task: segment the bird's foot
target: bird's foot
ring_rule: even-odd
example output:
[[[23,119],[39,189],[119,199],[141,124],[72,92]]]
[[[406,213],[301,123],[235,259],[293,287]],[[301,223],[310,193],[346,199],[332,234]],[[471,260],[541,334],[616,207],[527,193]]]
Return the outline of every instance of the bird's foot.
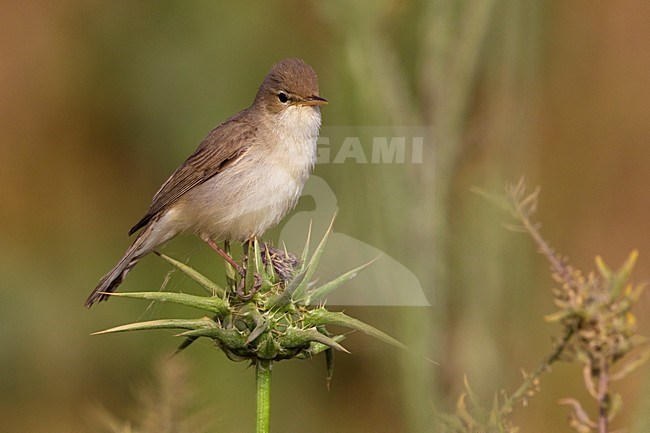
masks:
[[[239,298],[243,300],[248,300],[252,298],[254,294],[258,292],[262,284],[262,280],[260,275],[258,273],[254,273],[254,279],[253,286],[247,292],[246,288],[246,284],[245,273],[236,290],[236,293]]]

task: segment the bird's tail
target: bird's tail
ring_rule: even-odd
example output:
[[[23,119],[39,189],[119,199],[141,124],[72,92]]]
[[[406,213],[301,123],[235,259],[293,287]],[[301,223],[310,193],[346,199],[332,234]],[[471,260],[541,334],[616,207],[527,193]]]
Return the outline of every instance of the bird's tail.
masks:
[[[108,293],[114,292],[121,283],[126,274],[135,266],[142,256],[142,254],[133,254],[136,252],[132,246],[114,268],[105,275],[99,282],[97,286],[88,297],[85,302],[85,307],[89,308],[96,302],[107,300],[109,296]]]
[[[96,302],[100,302],[108,299],[110,293],[115,291],[129,271],[134,267],[143,256],[151,251],[158,243],[152,242],[151,236],[152,226],[150,223],[138,236],[115,267],[104,276],[99,282],[97,286],[88,297],[85,302],[85,307],[89,308]]]

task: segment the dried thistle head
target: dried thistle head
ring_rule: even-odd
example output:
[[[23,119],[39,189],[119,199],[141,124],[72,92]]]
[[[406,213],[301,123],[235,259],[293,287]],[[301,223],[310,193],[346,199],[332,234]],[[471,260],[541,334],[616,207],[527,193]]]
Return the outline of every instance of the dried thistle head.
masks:
[[[646,341],[636,336],[636,319],[630,308],[636,303],[644,289],[644,285],[634,285],[629,282],[630,275],[638,256],[638,251],[633,251],[617,272],[611,271],[600,257],[596,258],[598,273],[590,272],[587,276],[565,264],[564,276],[569,275],[569,279],[554,272],[554,278],[560,285],[553,290],[554,303],[559,310],[547,316],[546,320],[560,323],[566,328],[572,328],[576,333],[564,356],[568,360],[582,360],[595,365],[596,358],[605,358],[612,363],[626,355],[631,349]]]
[[[548,244],[539,231],[540,224],[531,219],[537,208],[539,188],[528,194],[523,178],[516,184],[506,186],[505,196],[498,196],[479,190],[473,189],[509,212],[516,221],[506,227],[529,234],[541,252],[550,263],[552,277],[558,285],[552,289],[553,301],[558,310],[546,317],[547,321],[559,323],[563,329],[563,337],[557,341],[555,349],[511,397],[507,398],[499,413],[508,413],[516,402],[525,399],[528,391],[536,387],[535,381],[552,363],[561,360],[582,364],[585,388],[598,403],[598,422],[591,419],[578,401],[573,398],[562,399],[559,403],[571,406],[570,424],[576,431],[585,432],[593,431],[597,425],[600,432],[618,413],[623,403],[620,395],[609,391],[609,382],[626,376],[650,359],[650,349],[646,348],[634,356],[627,356],[634,348],[647,344],[648,340],[636,333],[636,319],[631,310],[644,290],[645,284],[634,285],[628,281],[639,254],[634,250],[617,271],[612,271],[600,257],[596,257],[597,271],[586,274],[570,265],[567,259],[559,254]]]
[[[300,261],[296,256],[285,249],[276,248],[266,243],[262,243],[260,246],[261,259],[264,266],[268,266],[271,265],[279,280],[286,284],[288,282],[295,276],[296,271],[299,267]]]

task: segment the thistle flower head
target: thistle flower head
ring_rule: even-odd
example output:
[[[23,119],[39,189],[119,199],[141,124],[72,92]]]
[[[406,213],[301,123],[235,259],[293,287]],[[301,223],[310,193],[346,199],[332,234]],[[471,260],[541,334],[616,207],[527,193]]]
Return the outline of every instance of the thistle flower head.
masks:
[[[173,266],[184,273],[206,291],[206,296],[172,292],[145,292],[113,293],[112,296],[146,299],[158,302],[171,302],[206,311],[211,315],[193,319],[170,318],[129,324],[102,331],[96,334],[153,329],[178,329],[182,331],[178,335],[186,338],[180,350],[199,338],[210,338],[231,360],[238,361],[248,360],[253,363],[260,361],[276,361],[294,358],[308,358],[324,351],[328,352],[328,370],[331,374],[332,349],[348,352],[340,343],[346,335],[333,335],[327,329],[328,324],[361,331],[398,347],[404,347],[398,341],[373,327],[340,312],[331,312],[318,303],[330,293],[371,263],[364,264],[320,286],[311,283],[326,242],[331,230],[331,226],[313,253],[309,255],[309,236],[300,259],[286,251],[253,241],[249,245],[247,256],[241,260],[241,272],[237,272],[231,265],[226,264],[227,286],[222,287],[187,265],[163,254],[158,255]]]

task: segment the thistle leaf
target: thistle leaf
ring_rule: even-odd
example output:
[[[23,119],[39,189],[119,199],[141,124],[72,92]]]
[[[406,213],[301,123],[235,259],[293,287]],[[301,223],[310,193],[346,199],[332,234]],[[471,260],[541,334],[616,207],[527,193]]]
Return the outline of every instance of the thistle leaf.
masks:
[[[325,351],[327,356],[328,350],[333,353],[329,346],[322,343],[312,341],[307,349],[300,352],[295,358],[302,359],[306,359],[311,358]],[[339,343],[344,340],[346,336],[344,335],[337,335],[329,338]]]
[[[324,298],[343,284],[357,276],[359,272],[373,263],[382,256],[378,256],[370,261],[356,268],[351,270],[331,281],[319,287],[308,292],[305,303],[310,304],[317,302]]]
[[[218,296],[224,299],[225,295],[225,290],[220,286],[191,267],[164,254],[154,251],[154,253],[173,266],[185,274],[200,285],[210,296]]]
[[[301,271],[303,270],[307,262],[307,258],[308,258],[311,239],[312,229],[312,221],[310,220],[307,236],[301,257]]]
[[[330,384],[333,377],[334,371],[334,351],[330,348],[325,349],[326,363],[326,372],[327,370],[326,379],[326,386],[329,391],[330,388]]]
[[[199,328],[191,330],[178,334],[178,336],[185,337],[206,337],[217,341],[227,348],[232,350],[243,349],[246,347],[246,340],[242,334],[235,329],[223,329],[217,326],[207,328]]]
[[[253,293],[255,290],[254,286],[255,284],[255,275],[259,270],[259,263],[258,259],[259,255],[259,245],[256,238],[251,244],[249,241],[248,247],[248,251],[246,271],[245,278],[244,293],[247,294]]]
[[[265,248],[264,254],[265,258],[266,265],[264,271],[264,272],[268,278],[268,281],[272,284],[277,281],[277,278],[273,264],[271,254],[269,248]]]
[[[364,333],[401,349],[406,349],[405,345],[387,334],[359,320],[346,315],[340,312],[332,312],[328,311],[323,308],[319,308],[305,313],[304,325],[309,327],[313,326],[330,325],[340,326],[360,331]]]
[[[296,348],[311,342],[317,342],[332,348],[349,353],[346,349],[333,339],[318,332],[315,328],[305,329],[295,327],[291,327],[278,337],[278,342],[282,347],[289,348]]]
[[[296,275],[282,293],[276,294],[270,297],[265,306],[266,309],[271,310],[278,310],[284,307],[290,303],[293,294],[302,282],[306,276],[307,270],[305,269]]]
[[[218,297],[206,297],[174,292],[115,292],[109,294],[112,296],[145,299],[160,302],[170,302],[212,312],[221,317],[229,313],[229,306],[226,301]]]
[[[256,321],[256,326],[247,338],[246,341],[247,344],[253,341],[257,338],[269,328],[269,322],[265,318],[259,315],[259,319],[256,318],[255,323]]]
[[[182,319],[165,319],[127,324],[96,332],[90,335],[94,335],[141,330],[166,329],[185,329],[192,330],[209,329],[216,326],[215,322],[205,316],[204,318],[198,319],[192,319],[188,320]]]
[[[316,269],[328,238],[332,231],[333,224],[337,215],[335,214],[330,224],[321,241],[314,252],[305,268],[305,277],[296,289],[293,298],[300,300],[303,296],[308,284]]]
[[[176,355],[188,348],[191,345],[199,338],[197,337],[188,337],[178,346],[174,352],[174,355]]]
[[[272,360],[282,353],[290,352],[286,348],[281,346],[278,341],[272,337],[270,333],[266,333],[261,336],[257,345],[256,346],[256,358],[263,360]],[[292,352],[292,356],[294,356]]]

